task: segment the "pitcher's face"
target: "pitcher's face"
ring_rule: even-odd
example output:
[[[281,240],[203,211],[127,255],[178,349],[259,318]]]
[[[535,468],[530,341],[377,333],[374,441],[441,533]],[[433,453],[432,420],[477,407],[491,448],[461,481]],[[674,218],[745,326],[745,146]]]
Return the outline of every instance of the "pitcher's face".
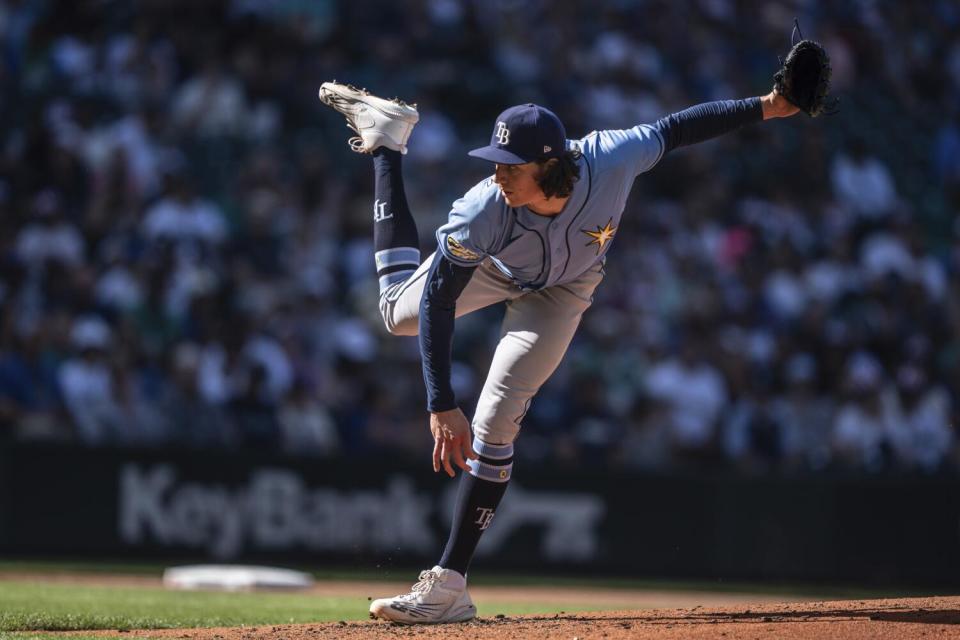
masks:
[[[510,206],[515,208],[525,206],[533,202],[544,199],[544,194],[537,181],[540,176],[542,169],[536,162],[514,165],[496,164],[494,181],[500,188],[506,202]]]

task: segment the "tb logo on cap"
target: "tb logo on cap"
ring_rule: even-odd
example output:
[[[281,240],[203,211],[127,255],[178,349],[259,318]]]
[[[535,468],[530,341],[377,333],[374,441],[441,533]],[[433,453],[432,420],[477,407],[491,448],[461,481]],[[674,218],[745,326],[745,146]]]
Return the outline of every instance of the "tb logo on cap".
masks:
[[[495,134],[497,141],[500,146],[504,146],[509,144],[510,134],[509,130],[503,121],[498,122]]]

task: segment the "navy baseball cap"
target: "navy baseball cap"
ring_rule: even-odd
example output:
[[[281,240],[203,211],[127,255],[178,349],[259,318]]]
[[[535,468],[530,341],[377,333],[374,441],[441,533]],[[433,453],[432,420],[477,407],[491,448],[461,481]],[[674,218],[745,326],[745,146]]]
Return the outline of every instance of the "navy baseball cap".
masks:
[[[566,138],[565,129],[561,121],[552,111],[531,103],[510,107],[500,114],[496,121],[489,145],[470,151],[468,155],[499,164],[522,164],[538,160],[560,157],[565,152]]]

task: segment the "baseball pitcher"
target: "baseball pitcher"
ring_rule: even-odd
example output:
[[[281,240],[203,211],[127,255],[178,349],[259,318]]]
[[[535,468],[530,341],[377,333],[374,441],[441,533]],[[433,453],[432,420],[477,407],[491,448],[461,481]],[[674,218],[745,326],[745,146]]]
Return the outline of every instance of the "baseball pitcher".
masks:
[[[379,305],[387,330],[396,335],[418,335],[434,444],[433,469],[455,476],[454,466],[463,470],[449,539],[437,566],[423,572],[409,594],[375,600],[369,608],[373,616],[405,624],[454,622],[472,619],[477,612],[466,589],[466,575],[480,536],[494,521],[496,509],[512,476],[513,445],[531,400],[559,364],[604,274],[604,260],[621,226],[621,216],[635,177],[650,170],[670,151],[724,134],[747,124],[795,114],[799,110],[780,86],[766,96],[701,104],[650,123],[622,130],[595,131],[579,139],[567,139],[563,123],[552,111],[532,103],[513,106],[496,117],[489,144],[468,154],[492,164],[494,173],[453,203],[447,222],[436,231],[436,246],[422,262],[417,230],[404,193],[401,167],[407,141],[420,116],[415,107],[396,99],[386,100],[345,84],[327,82],[319,90],[320,101],[342,113],[357,135],[348,142],[354,151],[372,155],[375,175],[374,230],[375,261],[380,287]],[[500,337],[472,422],[459,410],[451,384],[451,349],[455,318],[498,302],[506,305]]]

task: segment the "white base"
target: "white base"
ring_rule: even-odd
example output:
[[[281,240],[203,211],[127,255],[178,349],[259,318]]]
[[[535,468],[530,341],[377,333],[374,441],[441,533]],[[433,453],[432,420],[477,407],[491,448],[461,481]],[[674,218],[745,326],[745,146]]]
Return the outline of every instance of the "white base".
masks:
[[[302,572],[278,568],[254,566],[228,565],[192,565],[167,568],[163,575],[163,583],[165,587],[173,589],[203,589],[233,591],[261,589],[307,589],[315,583],[310,575]]]

